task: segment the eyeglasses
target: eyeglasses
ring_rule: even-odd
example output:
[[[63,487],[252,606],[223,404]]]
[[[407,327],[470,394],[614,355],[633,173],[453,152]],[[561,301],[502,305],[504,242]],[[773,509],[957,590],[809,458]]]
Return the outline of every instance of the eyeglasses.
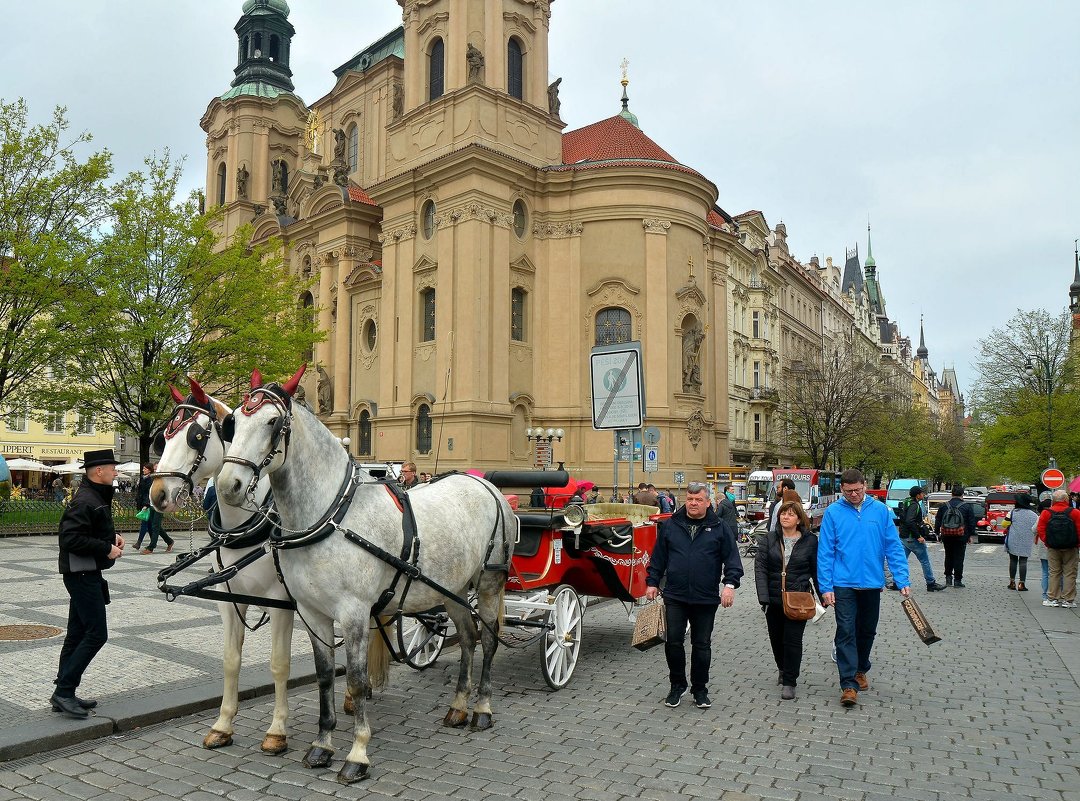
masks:
[[[687,493],[698,493],[703,492],[708,490],[708,485],[702,482],[690,482],[687,486]]]
[[[861,493],[865,491],[865,487],[855,487],[857,488],[846,489],[842,488],[842,493],[846,495],[857,494]]]

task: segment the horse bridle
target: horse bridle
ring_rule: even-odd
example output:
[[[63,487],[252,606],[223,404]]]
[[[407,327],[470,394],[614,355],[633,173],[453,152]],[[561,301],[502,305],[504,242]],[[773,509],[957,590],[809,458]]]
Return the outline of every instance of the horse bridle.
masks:
[[[252,471],[253,475],[245,494],[253,498],[261,473],[279,454],[283,454],[282,460],[286,459],[292,422],[292,416],[289,398],[276,383],[272,383],[262,387],[257,387],[248,394],[238,410],[246,416],[252,416],[268,402],[282,413],[275,423],[271,435],[269,452],[259,464],[250,460],[235,456],[226,455],[222,461],[247,467]],[[235,429],[235,410],[223,419],[220,432],[223,442],[232,442]]]
[[[164,442],[172,439],[187,427],[186,442],[196,455],[187,473],[176,471],[157,471],[150,474],[152,478],[165,477],[175,477],[184,481],[190,495],[194,490],[194,475],[205,459],[205,451],[210,438],[208,429],[195,422],[199,414],[205,414],[209,418],[210,424],[217,433],[223,449],[225,440],[222,436],[222,430],[214,405],[208,402],[205,406],[187,402],[175,404],[173,415],[167,423],[162,436],[160,451],[164,451]]]

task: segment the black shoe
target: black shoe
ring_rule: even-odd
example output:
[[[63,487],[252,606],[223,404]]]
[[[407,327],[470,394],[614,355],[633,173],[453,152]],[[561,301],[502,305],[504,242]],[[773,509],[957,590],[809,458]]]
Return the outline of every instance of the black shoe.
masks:
[[[74,699],[80,707],[86,710],[94,709],[98,705],[98,701],[95,699],[84,699],[74,695]]]
[[[783,683],[783,675],[782,671],[778,671],[778,674],[776,684],[778,685],[782,685]]]
[[[966,588],[966,585],[959,580],[955,580],[953,584],[954,589],[955,588]]]
[[[82,708],[74,697],[64,697],[53,694],[50,701],[53,711],[58,712],[67,717],[80,720],[88,718],[88,714],[86,710]]]
[[[898,586],[894,583],[890,582],[891,583],[886,584],[886,589],[893,591],[899,591],[899,590]]]
[[[707,709],[711,708],[711,700],[710,700],[706,690],[696,691],[693,695],[695,706],[700,709]]]
[[[946,589],[946,586],[936,582],[934,582],[926,586],[927,592],[942,591]]]
[[[947,587],[949,587],[953,586],[953,580],[952,576],[947,576],[946,579],[945,583]]]
[[[795,691],[795,686],[785,685],[782,687],[781,700],[794,700],[796,696]]]
[[[664,702],[665,705],[670,708],[675,708],[679,706],[681,699],[687,692],[687,687],[672,687]]]

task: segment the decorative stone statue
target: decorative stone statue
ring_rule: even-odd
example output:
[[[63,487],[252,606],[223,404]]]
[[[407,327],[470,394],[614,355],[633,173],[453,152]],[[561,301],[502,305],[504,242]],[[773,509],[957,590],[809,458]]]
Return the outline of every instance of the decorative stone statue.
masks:
[[[332,380],[321,365],[317,368],[319,377],[318,378],[317,389],[318,411],[321,414],[330,414],[333,410],[333,397]]]
[[[404,91],[402,83],[394,83],[392,93],[392,120],[397,120],[404,114]]]
[[[700,394],[702,384],[699,360],[700,349],[705,336],[699,326],[696,325],[683,332],[683,391],[687,393]]]
[[[470,42],[467,46],[468,83],[481,83],[483,80],[483,71],[485,63],[484,57],[481,51],[472,44]]]
[[[336,127],[333,131],[334,138],[333,163],[345,162],[346,144],[346,135],[343,129]]]
[[[283,166],[281,161],[274,161],[272,165],[272,191],[276,194],[284,194],[284,175]]]
[[[297,388],[293,396],[293,402],[302,404],[305,407],[310,409],[310,407],[307,403],[306,398],[306,392],[302,384],[297,386]]]
[[[562,79],[561,77],[549,85],[547,90],[549,107],[549,114],[555,117],[559,117],[561,102],[559,98],[559,86]]]
[[[283,196],[276,196],[271,199],[275,209],[276,214],[280,216],[287,216],[287,199]]]
[[[249,174],[246,166],[242,164],[238,169],[236,177],[237,195],[239,199],[248,199],[248,182]]]

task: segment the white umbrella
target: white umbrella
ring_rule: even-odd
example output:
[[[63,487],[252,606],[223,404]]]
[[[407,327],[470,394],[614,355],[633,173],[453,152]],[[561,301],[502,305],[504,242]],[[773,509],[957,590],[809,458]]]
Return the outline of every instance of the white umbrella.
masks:
[[[49,471],[59,474],[73,474],[81,472],[83,469],[81,461],[73,460],[74,461],[58,465],[51,466]]]
[[[30,459],[17,458],[7,460],[8,470],[17,471],[44,472],[53,472],[53,468],[40,462]]]
[[[130,461],[117,465],[117,471],[126,474],[137,475],[141,472],[141,467],[139,462]]]

